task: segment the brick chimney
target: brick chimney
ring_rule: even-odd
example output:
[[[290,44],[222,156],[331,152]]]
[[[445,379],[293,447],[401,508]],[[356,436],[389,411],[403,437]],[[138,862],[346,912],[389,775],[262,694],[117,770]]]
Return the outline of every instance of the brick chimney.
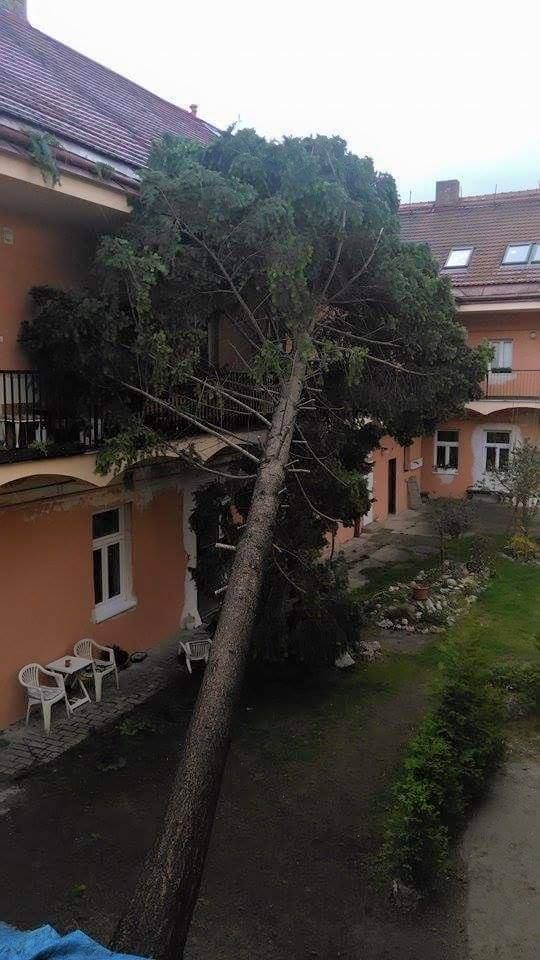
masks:
[[[436,204],[444,205],[453,204],[459,200],[460,190],[460,184],[458,180],[445,180],[436,182],[436,196],[435,200]]]
[[[12,13],[24,20],[28,20],[27,11],[27,0],[0,0],[0,11],[7,11]]]
[[[198,105],[196,104],[190,104],[189,110],[190,109],[191,116],[197,117],[198,109]]]

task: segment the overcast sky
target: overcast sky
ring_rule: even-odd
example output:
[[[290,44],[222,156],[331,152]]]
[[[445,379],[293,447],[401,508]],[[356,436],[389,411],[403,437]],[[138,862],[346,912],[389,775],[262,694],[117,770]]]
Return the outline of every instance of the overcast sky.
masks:
[[[379,0],[182,0],[28,0],[29,18],[36,27],[181,106],[198,103],[200,116],[222,127],[238,120],[269,137],[317,132],[342,135],[356,153],[372,155],[377,167],[395,175],[402,200],[433,199],[435,179],[459,178],[464,194],[539,186],[540,178],[540,130],[538,52],[540,17],[535,1],[495,3],[484,0],[409,0],[405,3]]]

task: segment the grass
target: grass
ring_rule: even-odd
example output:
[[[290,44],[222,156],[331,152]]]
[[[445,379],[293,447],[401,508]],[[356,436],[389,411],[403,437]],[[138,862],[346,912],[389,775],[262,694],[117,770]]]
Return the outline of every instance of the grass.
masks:
[[[520,564],[504,558],[498,558],[495,573],[487,589],[477,604],[457,623],[448,631],[447,639],[469,644],[474,643],[489,663],[500,659],[520,661],[540,662],[540,568],[534,564]]]
[[[360,599],[366,598],[382,590],[386,587],[396,582],[409,582],[422,570],[429,570],[437,566],[440,562],[438,552],[432,555],[424,558],[419,558],[382,568],[374,568],[365,572],[369,578],[369,583],[361,587],[356,588],[353,592]],[[467,561],[470,557],[471,550],[474,540],[470,535],[450,541],[447,548],[448,558],[452,560]]]
[[[257,706],[247,706],[237,730],[237,741],[241,747],[258,754],[262,763],[312,763],[324,757],[326,750],[335,748],[337,729],[342,737],[359,730],[369,713],[370,704],[376,698],[392,696],[405,684],[421,683],[427,687],[437,673],[448,641],[474,645],[486,663],[492,664],[499,660],[510,661],[540,662],[540,575],[538,566],[519,564],[500,557],[496,562],[494,576],[484,594],[457,623],[437,640],[416,654],[386,655],[384,660],[338,674],[334,671],[284,684],[282,678],[260,690],[254,689],[246,702]],[[371,593],[397,581],[411,579],[415,573],[437,563],[437,557],[415,563],[395,565],[377,573],[368,588]],[[466,538],[451,546],[451,556],[467,559],[472,543]],[[368,596],[364,587],[358,595]]]

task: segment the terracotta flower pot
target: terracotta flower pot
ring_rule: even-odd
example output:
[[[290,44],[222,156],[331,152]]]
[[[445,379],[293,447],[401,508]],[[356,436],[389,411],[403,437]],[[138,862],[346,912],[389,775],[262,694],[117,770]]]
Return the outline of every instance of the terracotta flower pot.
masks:
[[[429,592],[429,588],[427,584],[415,584],[413,587],[413,599],[416,601],[425,601],[428,597]]]

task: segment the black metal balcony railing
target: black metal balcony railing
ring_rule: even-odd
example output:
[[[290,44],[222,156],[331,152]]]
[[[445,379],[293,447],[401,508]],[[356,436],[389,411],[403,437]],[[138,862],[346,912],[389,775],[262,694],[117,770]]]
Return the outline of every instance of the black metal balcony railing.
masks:
[[[103,400],[70,402],[61,387],[53,387],[45,382],[36,371],[0,371],[0,463],[37,459],[42,457],[69,455],[96,449],[118,428],[118,419]],[[260,421],[226,397],[215,392],[208,386],[200,385],[190,394],[178,398],[176,405],[197,418],[230,430],[250,429],[260,425]],[[131,395],[128,401],[133,411],[141,414],[145,423],[170,436],[200,434],[200,428],[187,422],[170,411],[152,402],[139,402]],[[267,413],[270,407],[268,397],[263,388],[254,383],[246,371],[225,371],[220,377],[224,390],[234,391],[245,404]]]
[[[540,400],[540,370],[527,370],[491,371],[481,386],[485,397],[489,399],[531,399]]]

